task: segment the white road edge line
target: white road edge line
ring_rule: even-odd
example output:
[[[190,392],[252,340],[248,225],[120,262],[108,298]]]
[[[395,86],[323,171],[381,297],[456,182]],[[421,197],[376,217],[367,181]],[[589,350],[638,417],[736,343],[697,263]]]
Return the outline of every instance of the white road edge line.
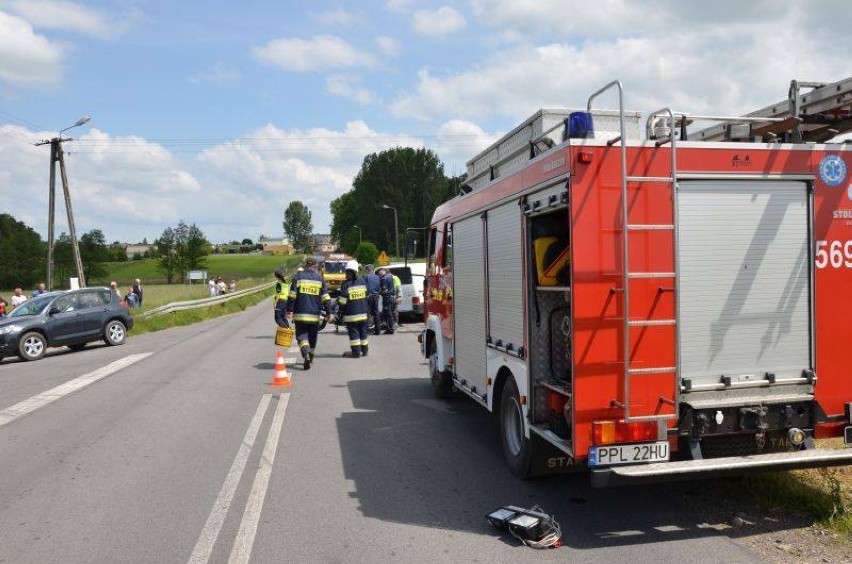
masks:
[[[154,353],[148,352],[128,356],[113,362],[101,368],[71,380],[44,392],[33,396],[10,407],[0,411],[0,428],[26,415],[109,376],[127,367],[148,357]]]
[[[215,501],[210,514],[200,534],[194,549],[189,559],[189,564],[203,564],[208,562],[215,544],[240,481],[259,430],[268,408],[272,394],[267,393],[262,396],[260,403],[247,431],[222,487]]]
[[[247,564],[250,558],[257,529],[272,470],[290,394],[286,393],[278,395],[278,403],[261,457],[258,468],[246,505],[237,535],[235,539],[229,559],[229,564]]]

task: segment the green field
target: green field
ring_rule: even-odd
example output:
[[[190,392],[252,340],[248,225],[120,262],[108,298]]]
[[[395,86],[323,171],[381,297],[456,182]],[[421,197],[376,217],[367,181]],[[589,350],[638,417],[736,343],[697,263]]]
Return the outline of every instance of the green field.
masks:
[[[210,277],[220,276],[227,282],[233,279],[239,283],[243,278],[272,279],[272,273],[277,267],[286,270],[292,270],[303,259],[302,255],[285,256],[235,255],[211,255],[206,258],[206,269]],[[164,284],[166,280],[164,275],[157,267],[157,262],[154,258],[134,261],[105,263],[107,275],[102,279],[88,281],[90,285],[108,285],[110,281],[114,280],[121,286],[129,286],[135,278],[140,278],[144,284]]]

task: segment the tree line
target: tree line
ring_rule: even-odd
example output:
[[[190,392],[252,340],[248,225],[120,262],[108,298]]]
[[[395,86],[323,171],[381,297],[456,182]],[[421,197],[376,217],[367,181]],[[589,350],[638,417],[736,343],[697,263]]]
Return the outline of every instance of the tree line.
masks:
[[[31,287],[45,279],[47,258],[47,244],[35,230],[8,214],[0,214],[0,288]],[[107,244],[103,232],[99,229],[93,229],[82,234],[79,238],[78,242],[86,280],[100,280],[107,274],[103,263],[111,261],[127,261],[125,249],[116,242],[111,245]],[[76,274],[70,235],[64,232],[59,234],[54,243],[54,269],[57,287],[61,287],[63,282]]]
[[[401,147],[367,155],[354,179],[350,190],[331,202],[330,206],[333,219],[331,229],[332,235],[346,253],[355,254],[360,242],[371,242],[379,249],[394,255],[397,237],[394,231],[394,213],[391,207],[396,209],[399,233],[400,252],[404,253],[404,240],[407,228],[424,228],[428,226],[435,209],[442,203],[458,194],[465,176],[455,177],[446,176],[443,165],[436,153],[431,150]],[[423,231],[418,231],[416,255],[421,256],[425,255]]]
[[[45,280],[47,265],[47,244],[35,230],[11,215],[5,213],[0,215],[0,288],[8,289],[16,287],[30,288]],[[187,271],[204,268],[206,255],[210,253],[210,245],[200,228],[194,224],[188,225],[182,220],[176,226],[166,228],[160,238],[156,239],[148,256],[157,260],[158,266],[169,282],[183,279]],[[92,229],[79,236],[78,242],[85,278],[90,283],[106,283],[107,270],[105,264],[109,262],[123,262],[128,260],[125,247],[117,241],[109,244],[101,229]],[[71,238],[64,232],[59,234],[54,243],[54,277],[56,289],[66,287],[68,279],[76,275]]]

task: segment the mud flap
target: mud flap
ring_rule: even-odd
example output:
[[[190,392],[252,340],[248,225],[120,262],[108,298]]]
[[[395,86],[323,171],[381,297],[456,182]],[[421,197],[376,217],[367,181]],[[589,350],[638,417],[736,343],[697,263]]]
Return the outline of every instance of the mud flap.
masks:
[[[531,463],[531,476],[535,477],[558,474],[567,474],[580,472],[586,469],[585,463],[578,463],[567,454],[546,440],[535,433],[531,433],[532,452]]]

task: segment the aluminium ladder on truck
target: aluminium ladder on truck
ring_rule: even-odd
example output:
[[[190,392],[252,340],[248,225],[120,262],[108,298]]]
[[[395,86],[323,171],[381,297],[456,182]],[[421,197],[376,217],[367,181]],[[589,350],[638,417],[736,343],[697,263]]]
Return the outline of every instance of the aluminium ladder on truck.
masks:
[[[787,141],[824,143],[839,135],[852,131],[852,76],[833,83],[791,81],[788,99],[742,116],[744,122],[750,122],[753,126],[751,132],[754,137],[761,137],[767,141],[774,140],[773,136],[789,131],[791,136]],[[690,140],[713,141],[729,140],[729,128],[736,120],[730,120],[696,132],[689,133]],[[687,119],[702,119],[699,117],[686,115]],[[802,93],[802,88],[811,89]],[[760,122],[759,118],[768,118]]]

